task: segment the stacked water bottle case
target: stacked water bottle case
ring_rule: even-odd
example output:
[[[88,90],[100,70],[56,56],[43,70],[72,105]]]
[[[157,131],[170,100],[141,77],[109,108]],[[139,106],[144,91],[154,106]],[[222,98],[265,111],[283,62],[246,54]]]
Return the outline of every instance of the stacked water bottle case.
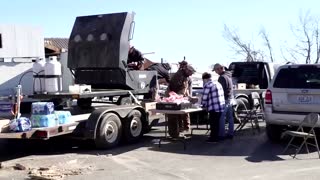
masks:
[[[72,114],[68,111],[55,111],[54,108],[54,104],[51,102],[35,102],[33,103],[32,104],[32,110],[31,123],[33,128],[42,127],[52,127],[57,126],[62,124],[66,124],[71,122],[70,118]]]

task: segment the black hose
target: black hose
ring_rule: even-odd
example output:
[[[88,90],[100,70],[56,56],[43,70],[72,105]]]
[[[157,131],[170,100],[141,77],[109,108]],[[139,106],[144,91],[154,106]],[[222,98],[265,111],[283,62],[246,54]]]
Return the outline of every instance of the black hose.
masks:
[[[22,78],[27,74],[32,72],[33,74],[33,71],[27,71],[23,73],[19,80],[18,86],[19,84],[20,86]]]

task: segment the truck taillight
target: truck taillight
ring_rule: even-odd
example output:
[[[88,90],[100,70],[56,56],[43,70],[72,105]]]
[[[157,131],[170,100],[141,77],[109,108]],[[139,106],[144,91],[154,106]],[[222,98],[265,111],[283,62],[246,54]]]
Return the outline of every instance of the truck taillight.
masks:
[[[271,90],[267,90],[265,96],[265,104],[272,104],[272,94]]]

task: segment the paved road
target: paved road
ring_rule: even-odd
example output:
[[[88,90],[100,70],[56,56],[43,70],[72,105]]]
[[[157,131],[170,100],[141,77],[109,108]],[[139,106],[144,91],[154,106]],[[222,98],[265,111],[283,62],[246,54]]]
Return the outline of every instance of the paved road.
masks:
[[[112,150],[101,151],[90,149],[79,148],[79,143],[66,141],[50,141],[46,143],[36,144],[24,151],[23,147],[18,147],[14,149],[6,147],[4,142],[1,143],[0,158],[4,167],[0,172],[0,179],[25,179],[28,175],[29,169],[37,169],[40,167],[49,167],[59,173],[72,174],[65,178],[77,180],[82,179],[99,179],[103,180],[110,179],[114,180],[139,179],[171,180],[176,179],[206,179],[210,180],[215,179],[242,179],[246,180],[255,179],[293,179],[319,179],[320,173],[320,162],[315,151],[310,154],[302,154],[298,156],[299,160],[294,160],[290,157],[281,153],[286,143],[273,144],[267,140],[263,128],[262,132],[253,134],[252,129],[245,129],[238,134],[233,140],[228,140],[214,144],[205,143],[206,138],[205,131],[197,131],[195,136],[188,140],[187,146],[187,150],[184,151],[181,143],[165,143],[160,149],[157,145],[158,137],[163,135],[163,128],[161,127],[145,136],[139,144],[127,145],[121,146]],[[23,171],[14,170],[10,167],[14,166],[17,162],[29,168]]]

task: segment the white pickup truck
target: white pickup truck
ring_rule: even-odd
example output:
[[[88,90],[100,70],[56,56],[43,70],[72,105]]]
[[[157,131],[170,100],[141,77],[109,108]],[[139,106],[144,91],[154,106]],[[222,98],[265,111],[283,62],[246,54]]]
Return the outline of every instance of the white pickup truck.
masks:
[[[240,110],[251,109],[252,105],[251,92],[257,92],[260,94],[261,102],[263,102],[264,97],[264,93],[273,77],[276,69],[281,65],[272,63],[264,62],[232,62],[229,66],[228,70],[232,72],[232,77],[234,85],[234,94],[236,102],[235,107],[235,116],[237,120],[237,112]],[[261,103],[261,109],[263,103]]]

